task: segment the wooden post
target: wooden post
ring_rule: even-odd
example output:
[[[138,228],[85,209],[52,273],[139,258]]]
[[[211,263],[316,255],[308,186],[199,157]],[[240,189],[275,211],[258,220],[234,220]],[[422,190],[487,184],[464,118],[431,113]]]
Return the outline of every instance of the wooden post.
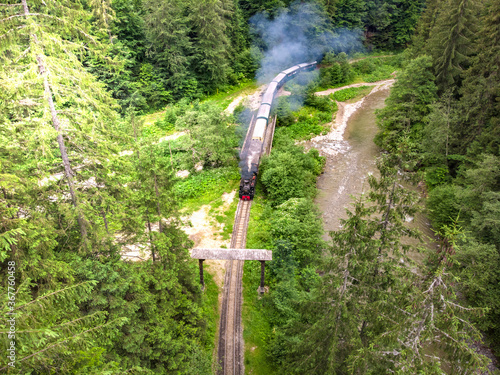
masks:
[[[202,290],[204,290],[205,286],[204,282],[203,267],[203,263],[204,259],[199,259],[199,265],[200,283],[202,287]]]
[[[261,279],[260,286],[258,290],[259,294],[263,294],[264,293],[264,289],[265,273],[265,261],[260,261],[261,263]]]

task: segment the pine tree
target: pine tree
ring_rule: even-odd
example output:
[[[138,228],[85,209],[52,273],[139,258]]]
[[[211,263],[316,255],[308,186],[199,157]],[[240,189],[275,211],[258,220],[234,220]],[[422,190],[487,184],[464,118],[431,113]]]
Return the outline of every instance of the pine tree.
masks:
[[[192,42],[189,35],[191,31],[192,27],[189,23],[189,19],[185,15],[187,11],[187,4],[179,0],[167,0],[159,2],[154,0],[146,0],[143,4],[145,12],[144,20],[147,39],[149,44],[147,54],[155,62],[166,82],[167,88],[171,90],[177,98],[181,96],[190,77],[189,73],[193,50]]]
[[[97,26],[107,33],[110,42],[112,42],[112,33],[111,35],[112,22],[115,15],[115,12],[111,5],[111,0],[89,0],[89,3],[92,9],[93,14],[96,21]]]
[[[62,170],[72,208],[67,219],[70,223],[74,217],[78,224],[82,246],[88,248],[88,232],[92,224],[86,217],[87,207],[80,191],[84,183],[78,170],[99,169],[98,165],[107,155],[109,151],[104,149],[104,145],[113,148],[112,142],[105,140],[104,135],[108,135],[105,123],[111,123],[115,120],[114,103],[101,85],[82,67],[78,57],[88,50],[87,42],[99,49],[98,43],[88,32],[89,26],[86,22],[87,12],[70,2],[48,1],[37,7],[37,13],[30,12],[28,0],[23,0],[17,6],[9,7],[1,24],[2,42],[0,54],[4,63],[0,72],[1,98],[1,109],[9,127],[18,130],[11,133],[19,143],[28,163],[24,168],[12,167],[20,173],[27,171],[41,180],[49,173],[56,174]],[[57,198],[62,209],[67,199],[64,194],[59,194]],[[33,163],[34,158],[38,158],[43,162]],[[57,149],[53,149],[55,139],[57,143]],[[54,165],[56,158],[61,161]],[[96,149],[95,144],[103,146]]]
[[[224,3],[220,0],[208,0],[203,2],[195,1],[191,1],[189,5],[190,17],[193,27],[193,55],[192,68],[196,73],[205,90],[209,92],[228,82],[230,50],[231,48],[226,32],[226,20],[233,11],[229,6],[229,2]]]
[[[409,48],[410,53],[412,58],[415,58],[422,54],[424,54],[424,50],[429,39],[432,31],[436,23],[438,17],[442,9],[440,5],[442,1],[438,0],[428,0],[425,4],[425,8],[423,11],[419,21],[417,25],[411,46]]]
[[[387,106],[381,110],[378,119],[381,130],[377,135],[375,140],[378,145],[388,150],[394,151],[399,147],[403,147],[401,139],[406,139],[405,144],[406,152],[410,151],[414,152],[420,148],[421,144],[422,131],[427,121],[427,117],[431,111],[432,105],[437,98],[435,80],[434,76],[431,70],[432,64],[431,58],[427,56],[422,56],[411,61],[398,76],[398,80],[395,84],[387,101]]]
[[[331,19],[334,26],[340,28],[354,29],[363,27],[363,21],[366,16],[366,0],[323,0],[322,2]]]
[[[466,139],[468,144],[479,135],[478,140],[487,146],[488,152],[496,153],[497,142],[500,129],[500,111],[499,96],[500,78],[498,72],[500,68],[500,21],[499,17],[500,5],[499,0],[492,0],[486,3],[481,20],[482,25],[477,42],[478,55],[470,59],[472,64],[465,74],[463,85],[460,107],[465,115],[463,126],[458,130],[461,139]]]
[[[436,76],[436,80],[439,90],[443,92],[448,89],[456,90],[456,88],[460,86],[461,76],[470,64],[469,58],[474,52],[473,46],[476,38],[477,14],[477,6],[475,0],[449,0],[446,5],[446,9],[441,12],[430,37],[428,51],[433,58],[433,62]]]

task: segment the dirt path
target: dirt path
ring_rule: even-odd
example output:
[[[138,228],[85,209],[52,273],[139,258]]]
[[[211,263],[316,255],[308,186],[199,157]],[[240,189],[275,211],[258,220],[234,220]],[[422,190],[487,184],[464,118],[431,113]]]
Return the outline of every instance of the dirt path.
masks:
[[[204,205],[199,210],[194,212],[190,216],[180,217],[185,224],[181,229],[185,232],[194,243],[193,247],[204,248],[220,248],[224,246],[229,247],[229,240],[223,240],[219,233],[223,228],[223,224],[213,221],[209,212],[212,206],[208,205]],[[207,270],[214,276],[214,280],[218,286],[222,288],[224,279],[225,267],[225,261],[211,260],[206,260],[204,265],[208,265]],[[224,203],[220,210],[221,212],[225,212],[234,200],[236,193],[236,189],[230,193],[224,193],[222,197]]]
[[[243,94],[235,98],[229,105],[224,112],[230,114],[234,113],[235,108],[241,103],[243,102],[244,105],[252,110],[257,110],[260,104],[261,97],[264,91],[267,87],[267,85],[261,85],[255,92],[251,94]]]
[[[351,60],[348,61],[350,65],[351,64],[356,63],[356,62],[361,61],[366,59],[375,58],[380,58],[391,57],[395,55],[383,55],[381,56],[368,56]]]
[[[358,83],[330,89],[323,91],[316,92],[315,95],[319,96],[323,96],[331,94],[341,90],[354,87],[371,86],[377,86],[389,84],[392,85],[395,81],[395,79],[387,79],[389,80],[384,80],[375,82],[367,83]]]

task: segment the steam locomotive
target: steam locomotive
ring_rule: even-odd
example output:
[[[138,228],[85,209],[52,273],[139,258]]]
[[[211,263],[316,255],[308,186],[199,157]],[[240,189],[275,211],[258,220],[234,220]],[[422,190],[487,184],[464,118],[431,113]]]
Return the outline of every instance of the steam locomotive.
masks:
[[[242,155],[242,177],[240,183],[239,194],[240,200],[249,200],[253,199],[255,190],[256,179],[264,142],[264,138],[274,98],[277,92],[286,82],[295,77],[298,73],[306,71],[311,71],[316,68],[317,62],[315,61],[310,63],[304,63],[296,65],[285,70],[280,73],[271,81],[262,98],[262,102],[258,110],[251,140],[249,146],[245,151],[245,155]]]

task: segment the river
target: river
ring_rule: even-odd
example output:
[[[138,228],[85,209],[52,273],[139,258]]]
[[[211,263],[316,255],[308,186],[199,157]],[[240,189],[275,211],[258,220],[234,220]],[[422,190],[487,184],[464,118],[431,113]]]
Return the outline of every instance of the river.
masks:
[[[375,162],[379,151],[378,147],[374,144],[373,139],[378,129],[376,123],[375,110],[383,107],[385,100],[389,94],[389,87],[372,93],[363,99],[361,103],[346,104],[340,103],[341,107],[334,125],[334,131],[327,136],[317,137],[306,143],[306,147],[316,147],[322,155],[327,156],[324,172],[318,179],[317,184],[319,192],[315,200],[321,211],[326,232],[339,229],[340,219],[346,217],[345,209],[349,207],[352,200],[351,195],[357,196],[368,189],[367,176],[371,173],[376,173],[377,169]]]
[[[328,232],[338,230],[340,225],[340,220],[347,217],[345,210],[350,208],[353,196],[358,196],[369,189],[367,178],[369,174],[377,174],[376,159],[380,151],[373,141],[378,129],[376,122],[376,110],[384,107],[393,81],[382,82],[373,89],[371,93],[359,102],[347,104],[340,103],[340,109],[334,124],[334,130],[326,136],[317,137],[306,143],[306,147],[316,147],[322,155],[327,156],[324,172],[317,180],[317,185],[319,192],[315,200],[321,211],[324,224],[325,233],[324,238],[328,240]],[[428,220],[424,214],[420,213],[410,220],[409,226],[419,229],[428,248],[435,248],[434,236]],[[419,262],[423,260],[424,254],[414,252],[408,256]],[[409,244],[418,245],[418,240],[408,239],[404,241]]]

